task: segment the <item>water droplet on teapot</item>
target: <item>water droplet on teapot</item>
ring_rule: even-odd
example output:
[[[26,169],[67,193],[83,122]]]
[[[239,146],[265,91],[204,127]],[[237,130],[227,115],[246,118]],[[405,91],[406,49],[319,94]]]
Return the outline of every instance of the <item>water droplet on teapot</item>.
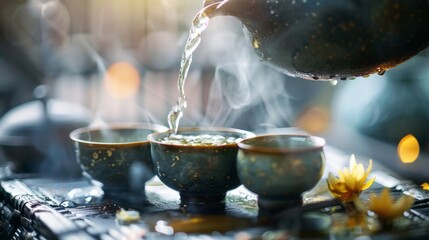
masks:
[[[293,59],[296,60],[297,60],[300,54],[299,50],[298,52],[297,50],[294,54]]]
[[[386,70],[381,70],[377,72],[378,75],[383,76],[385,74]]]
[[[338,84],[338,80],[330,80],[330,83],[332,86],[336,86]]]
[[[257,49],[260,47],[260,44],[258,40],[259,39],[253,38],[253,42],[252,43],[254,48]]]

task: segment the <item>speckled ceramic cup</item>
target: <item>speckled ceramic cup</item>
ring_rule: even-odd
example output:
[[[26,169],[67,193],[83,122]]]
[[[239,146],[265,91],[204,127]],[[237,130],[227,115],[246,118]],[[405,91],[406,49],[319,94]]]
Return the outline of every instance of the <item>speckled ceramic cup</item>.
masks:
[[[148,138],[151,143],[151,151],[155,169],[157,175],[164,184],[180,193],[181,201],[181,207],[188,211],[201,212],[218,210],[224,206],[224,201],[226,192],[239,186],[240,182],[237,175],[236,164],[238,148],[236,142],[219,145],[184,145],[162,142],[168,136],[169,132],[149,134]],[[208,135],[219,135],[227,138],[232,137],[236,139],[244,139],[255,135],[251,132],[230,128],[180,128],[176,134],[187,136]]]
[[[260,210],[268,212],[275,211],[302,204],[302,193],[309,190],[314,187],[321,178],[324,170],[325,157],[323,149],[325,144],[325,140],[319,137],[304,135],[263,135],[252,138],[248,138],[238,143],[239,149],[237,160],[237,169],[239,178],[244,186],[251,191],[258,195],[258,203]]]
[[[127,192],[133,190],[133,186],[140,186],[144,187],[144,183],[153,177],[154,173],[150,150],[150,144],[146,137],[153,132],[164,131],[168,129],[163,126],[155,124],[137,123],[123,123],[101,127],[89,127],[77,129],[70,133],[70,138],[74,141],[76,158],[84,174],[95,184],[101,186],[106,193],[121,192]]]

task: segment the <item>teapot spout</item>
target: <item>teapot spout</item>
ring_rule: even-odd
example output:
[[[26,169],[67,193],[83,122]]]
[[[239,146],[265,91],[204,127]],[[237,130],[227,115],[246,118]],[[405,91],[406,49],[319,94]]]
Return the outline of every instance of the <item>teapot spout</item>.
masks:
[[[204,0],[204,7],[205,7],[214,3],[225,1],[229,1],[227,0]]]
[[[205,8],[207,13],[208,12],[209,12],[211,16],[220,15],[227,15],[236,17],[240,19],[241,21],[241,17],[245,11],[243,11],[244,6],[245,6],[249,5],[247,1],[249,0],[204,0],[204,10]],[[207,11],[207,9],[211,10]]]

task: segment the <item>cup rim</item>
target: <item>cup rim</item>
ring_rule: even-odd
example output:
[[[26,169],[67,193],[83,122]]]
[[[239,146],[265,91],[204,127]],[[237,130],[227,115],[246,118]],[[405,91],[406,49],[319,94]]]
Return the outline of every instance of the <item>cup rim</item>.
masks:
[[[256,136],[254,133],[246,130],[234,128],[224,127],[182,127],[178,128],[178,134],[182,131],[196,132],[200,130],[206,131],[221,132],[228,132],[237,133],[241,134],[245,136],[244,140],[245,139]],[[161,132],[156,132],[149,134],[147,138],[150,142],[166,146],[186,148],[212,148],[216,147],[235,146],[237,145],[237,142],[219,145],[181,145],[169,143],[165,143],[158,140],[155,136],[163,134],[167,134],[172,131],[170,128],[169,130]]]
[[[116,142],[108,142],[92,141],[84,140],[78,137],[81,134],[85,132],[94,132],[102,130],[115,130],[136,129],[151,130],[156,132],[165,131],[169,129],[162,125],[154,123],[134,122],[122,122],[120,123],[109,123],[105,125],[95,126],[88,126],[76,129],[72,131],[69,135],[70,139],[76,142],[81,143],[89,144],[106,145],[113,145],[111,144],[120,145],[127,145],[131,144],[136,143],[148,142],[147,137],[146,139],[142,138],[143,139],[138,141]]]
[[[251,152],[276,154],[295,153],[298,153],[314,151],[323,149],[326,144],[326,140],[324,138],[307,134],[264,134],[262,135],[258,135],[254,137],[241,140],[237,143],[240,150],[251,151]],[[313,139],[315,144],[312,146],[296,148],[278,147],[272,147],[254,146],[245,142],[252,140],[257,139],[267,138],[268,137],[301,137],[306,138]]]

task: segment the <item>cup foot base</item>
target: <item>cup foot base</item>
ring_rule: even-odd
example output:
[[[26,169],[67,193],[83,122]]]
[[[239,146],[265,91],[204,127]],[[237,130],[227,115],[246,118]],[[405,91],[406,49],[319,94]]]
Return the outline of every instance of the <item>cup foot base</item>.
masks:
[[[187,212],[200,213],[217,213],[221,212],[225,210],[225,198],[226,194],[214,195],[192,195],[180,193],[180,197],[181,201],[180,205],[181,209]]]

